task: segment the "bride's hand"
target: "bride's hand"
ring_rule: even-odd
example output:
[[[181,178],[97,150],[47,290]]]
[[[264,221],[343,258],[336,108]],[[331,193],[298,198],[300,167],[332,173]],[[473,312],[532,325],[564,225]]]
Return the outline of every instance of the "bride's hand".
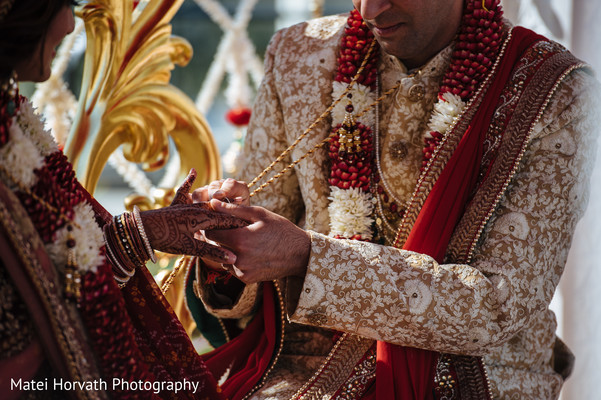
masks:
[[[236,257],[230,250],[205,242],[194,237],[196,232],[205,230],[238,228],[248,225],[246,221],[230,215],[213,211],[207,202],[200,202],[193,205],[189,190],[196,177],[196,172],[192,170],[182,185],[177,191],[174,199],[169,207],[141,212],[142,222],[152,248],[167,253],[199,256],[220,263],[231,263],[235,262]]]

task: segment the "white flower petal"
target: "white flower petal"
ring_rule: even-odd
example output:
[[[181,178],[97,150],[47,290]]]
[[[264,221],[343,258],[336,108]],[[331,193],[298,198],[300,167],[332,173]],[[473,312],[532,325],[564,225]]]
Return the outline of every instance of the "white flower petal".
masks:
[[[343,189],[336,187],[332,187],[331,190],[329,210],[330,216],[330,235],[333,236],[339,235],[347,238],[351,238],[355,235],[361,235],[363,239],[368,240],[372,238],[372,232],[371,227],[373,223],[373,219],[371,216],[373,209],[373,203],[371,200],[371,195],[357,188]]]
[[[103,234],[101,229],[96,223],[94,219],[94,213],[90,205],[86,203],[80,203],[74,207],[74,217],[72,227],[72,235],[75,239],[75,260],[80,270],[96,272],[98,266],[104,262],[104,258],[99,249],[104,245]],[[67,226],[65,226],[55,233],[53,242],[46,245],[46,248],[52,260],[57,266],[66,265],[68,252],[66,243],[68,236]]]
[[[375,101],[375,96],[369,87],[359,84],[355,84],[349,93],[352,95],[351,102],[354,108],[354,113],[357,114],[362,112]],[[334,108],[331,113],[332,117],[332,126],[335,126],[343,122],[346,111],[346,106],[349,104],[346,98],[340,101]],[[373,128],[375,122],[375,112],[372,110],[359,117],[356,121]],[[333,100],[338,99],[347,88],[348,84],[341,82],[334,81],[332,95]]]
[[[451,93],[446,93],[442,96],[442,100],[437,101],[434,107],[428,126],[426,137],[430,137],[429,132],[434,131],[439,132],[444,135],[446,132],[463,110],[465,106],[465,104],[459,96],[454,95]]]
[[[50,132],[46,131],[44,128],[44,123],[41,117],[37,113],[29,101],[23,101],[20,106],[17,118],[18,123],[23,131],[34,144],[44,157],[54,152],[58,151],[58,146]]]
[[[0,149],[0,158],[5,169],[9,172],[11,176],[8,180],[12,189],[17,188],[11,180],[15,179],[22,185],[28,188],[32,187],[37,181],[37,177],[34,173],[34,169],[43,167],[43,159],[34,145],[24,134],[18,124],[14,121],[9,129],[10,139],[7,144]]]

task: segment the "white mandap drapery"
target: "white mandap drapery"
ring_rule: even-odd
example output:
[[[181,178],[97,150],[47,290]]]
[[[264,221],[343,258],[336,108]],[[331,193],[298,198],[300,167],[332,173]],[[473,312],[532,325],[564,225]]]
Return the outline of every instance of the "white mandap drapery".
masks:
[[[601,291],[601,196],[601,142],[600,140],[596,164],[591,183],[592,185],[588,210],[578,226],[572,244],[567,266],[556,297],[552,306],[557,312],[559,321],[558,334],[568,345],[576,355],[576,365],[562,392],[561,400],[601,399],[599,388],[599,360],[601,360],[601,309],[597,297]],[[598,73],[598,80],[601,67],[601,0],[503,0],[504,5],[509,19],[559,40],[580,58],[591,64]],[[601,121],[601,110],[596,113]],[[601,137],[601,123],[598,134]]]
[[[579,226],[573,241],[572,249],[560,289],[560,293],[563,300],[563,321],[560,333],[576,355],[576,366],[572,377],[567,382],[562,395],[563,400],[592,399],[601,397],[599,386],[599,360],[601,360],[601,309],[597,297],[601,291],[601,192],[601,142],[599,140],[596,165],[592,179],[592,188],[588,211]],[[575,54],[593,65],[598,74],[601,70],[601,0],[573,0],[573,18],[571,48]],[[601,121],[601,111],[597,111],[597,117]],[[601,136],[601,123],[599,129],[598,136]]]

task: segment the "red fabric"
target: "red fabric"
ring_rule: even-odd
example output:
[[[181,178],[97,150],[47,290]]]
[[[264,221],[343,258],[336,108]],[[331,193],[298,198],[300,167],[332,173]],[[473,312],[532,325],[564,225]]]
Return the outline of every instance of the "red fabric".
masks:
[[[0,360],[0,393],[3,393],[3,400],[15,400],[20,398],[23,392],[12,386],[12,380],[17,381],[21,378],[23,382],[33,380],[35,377],[44,359],[44,355],[39,341],[34,339],[30,345],[22,352],[10,358]]]
[[[215,377],[219,378],[230,368],[230,376],[222,387],[224,397],[231,399],[241,398],[246,394],[251,391],[267,370],[272,359],[278,343],[277,337],[279,330],[278,323],[279,315],[277,311],[279,307],[275,302],[275,295],[272,283],[267,282],[263,283],[263,307],[254,317],[252,321],[240,335],[208,354],[201,356]]]
[[[181,323],[156,284],[153,277],[147,269],[139,269],[128,284],[122,291],[125,305],[135,331],[136,342],[144,356],[144,362],[149,365],[151,371],[158,381],[181,381],[185,380],[197,382],[202,389],[195,393],[187,392],[179,392],[176,397],[171,393],[161,393],[161,397],[165,398],[190,399],[220,399],[221,395],[216,392],[216,382],[206,366],[199,357]]]
[[[543,38],[526,29],[515,28],[500,67],[483,101],[453,154],[434,185],[423,206],[405,244],[401,248],[432,256],[438,262],[442,262],[451,236],[476,186],[482,158],[483,142],[499,98],[518,57],[535,42]],[[431,351],[399,346],[384,342],[378,341],[377,346],[376,395],[377,399],[433,399],[433,378],[438,357],[438,353]]]
[[[186,392],[172,393],[163,391],[158,396],[162,398],[183,399],[222,399],[222,395],[217,392],[217,385],[212,375],[197,353],[176,315],[156,284],[154,279],[147,269],[140,268],[121,292],[124,300],[124,306],[134,331],[135,343],[144,356],[142,362],[147,365],[150,372],[156,380],[161,382],[186,380],[199,383],[199,389],[196,393]],[[112,217],[88,192],[84,191],[86,198],[93,207],[97,221],[101,226],[111,221]]]

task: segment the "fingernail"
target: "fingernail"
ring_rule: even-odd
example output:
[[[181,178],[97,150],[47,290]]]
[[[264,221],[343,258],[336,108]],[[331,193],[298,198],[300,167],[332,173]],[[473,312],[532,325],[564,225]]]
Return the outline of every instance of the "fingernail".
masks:
[[[225,194],[222,190],[218,190],[216,191],[212,194],[212,198],[222,198]]]
[[[210,205],[213,209],[214,210],[220,209],[224,207],[224,203],[220,200],[216,199],[212,198],[209,203]]]
[[[226,263],[230,264],[234,264],[237,258],[233,253],[226,253],[225,255],[225,259]]]

